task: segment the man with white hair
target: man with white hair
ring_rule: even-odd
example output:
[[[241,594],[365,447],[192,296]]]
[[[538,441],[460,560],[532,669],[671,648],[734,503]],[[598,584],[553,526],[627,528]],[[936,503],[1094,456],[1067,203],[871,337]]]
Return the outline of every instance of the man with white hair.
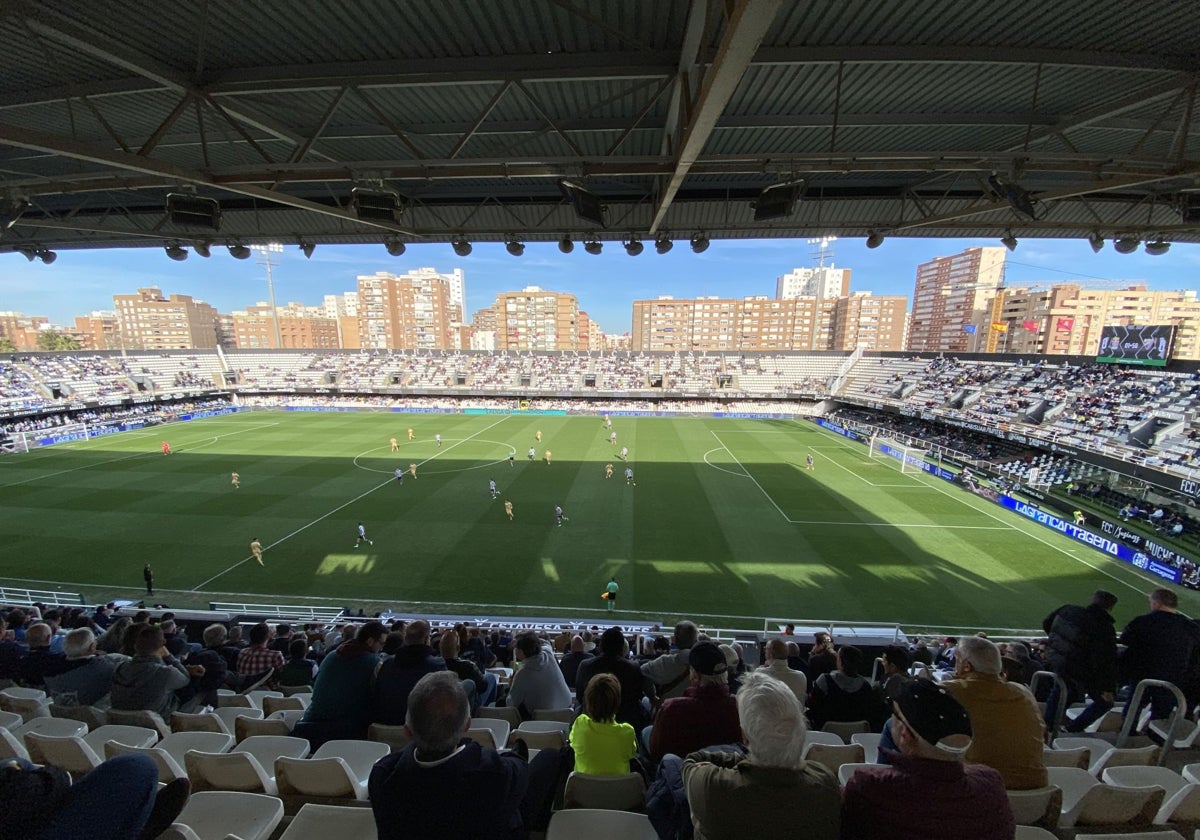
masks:
[[[412,739],[404,748],[378,761],[369,776],[368,791],[380,840],[439,837],[517,838],[526,836],[520,808],[529,783],[525,744],[521,740],[517,749],[500,753],[465,737],[470,724],[469,701],[461,680],[455,673],[440,671],[423,675],[409,693],[404,729]]]
[[[888,753],[892,765],[861,769],[848,780],[843,792],[841,839],[853,840],[1011,840],[1015,832],[1015,822],[1000,774],[989,766],[965,764],[962,756],[971,744],[972,725],[966,710],[944,687],[924,678],[907,681],[892,702],[891,728],[900,751]]]
[[[45,677],[46,688],[54,703],[64,706],[88,706],[107,707],[113,676],[117,665],[126,658],[119,655],[97,655],[97,645],[93,631],[88,627],[74,629],[67,634],[64,641],[65,664],[62,673]]]
[[[964,637],[958,645],[954,678],[941,683],[966,709],[972,722],[973,740],[964,758],[969,764],[983,764],[998,770],[1009,790],[1028,790],[1046,786],[1047,778],[1043,758],[1044,726],[1034,698],[1028,688],[1017,683],[1005,682],[1001,676],[1002,662],[998,647],[986,638]]]
[[[802,759],[807,728],[803,708],[790,687],[761,669],[746,676],[736,696],[741,729],[749,752],[701,751],[688,755],[682,770],[696,840],[751,837],[767,840],[797,837],[796,815],[803,815],[802,836],[808,840],[836,840],[839,832],[841,795],[838,780],[825,766]]]
[[[781,639],[772,639],[767,643],[765,651],[766,663],[759,671],[776,679],[788,686],[795,695],[803,709],[807,696],[807,676],[801,671],[790,668],[788,664],[788,643]]]
[[[19,681],[23,686],[40,689],[44,687],[46,677],[61,672],[65,666],[65,658],[62,653],[54,652],[51,647],[53,631],[49,624],[40,621],[32,624],[26,629],[25,642],[28,647],[28,652],[20,662]]]

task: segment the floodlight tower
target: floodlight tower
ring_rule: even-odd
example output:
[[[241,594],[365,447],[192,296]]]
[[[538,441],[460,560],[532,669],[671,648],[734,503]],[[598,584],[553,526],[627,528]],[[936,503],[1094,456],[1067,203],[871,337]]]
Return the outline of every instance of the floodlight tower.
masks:
[[[831,244],[837,240],[837,236],[826,236],[817,238],[811,238],[807,240],[808,244],[815,247],[811,255],[818,260],[818,268],[824,268],[826,256],[833,256]]]
[[[273,267],[272,254],[283,254],[283,244],[276,242],[270,242],[248,246],[259,255],[255,261],[265,267],[269,294],[269,301],[272,312],[276,349],[283,349],[273,283]]]

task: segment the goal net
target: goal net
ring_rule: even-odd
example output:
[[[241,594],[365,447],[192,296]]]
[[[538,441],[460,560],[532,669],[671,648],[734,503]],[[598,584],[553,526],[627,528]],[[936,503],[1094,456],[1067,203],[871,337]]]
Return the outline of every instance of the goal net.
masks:
[[[880,435],[874,435],[870,438],[869,451],[869,457],[873,460],[894,460],[899,462],[901,473],[912,473],[921,472],[925,463],[924,450],[906,445],[899,441]]]

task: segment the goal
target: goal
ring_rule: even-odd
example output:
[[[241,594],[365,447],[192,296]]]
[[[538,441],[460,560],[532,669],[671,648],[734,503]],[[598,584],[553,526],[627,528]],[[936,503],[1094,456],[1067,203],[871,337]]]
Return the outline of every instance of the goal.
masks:
[[[873,460],[893,459],[900,462],[900,469],[902,473],[915,473],[923,471],[925,463],[924,450],[904,444],[896,440],[876,434],[870,438],[869,449],[869,457]]]

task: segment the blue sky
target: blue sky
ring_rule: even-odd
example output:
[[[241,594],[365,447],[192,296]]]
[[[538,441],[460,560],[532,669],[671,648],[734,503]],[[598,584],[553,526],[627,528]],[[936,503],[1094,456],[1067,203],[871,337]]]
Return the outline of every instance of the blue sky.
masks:
[[[508,255],[500,243],[477,244],[469,258],[456,257],[448,244],[411,245],[401,258],[390,257],[381,245],[319,246],[309,261],[293,246],[288,246],[274,270],[277,302],[320,303],[323,295],[356,289],[356,275],[431,266],[444,273],[460,267],[465,271],[468,319],[473,311],[491,304],[497,293],[531,285],[576,294],[580,304],[608,333],[629,331],[633,301],[668,294],[676,297],[773,295],[776,277],[796,267],[816,265],[812,247],[803,240],[714,240],[706,254],[696,255],[681,241],[668,255],[658,255],[650,242],[642,255],[631,259],[617,243],[606,243],[601,256],[588,255],[579,245],[571,255],[561,255],[554,243],[530,243],[520,259]],[[70,325],[75,315],[112,308],[112,294],[131,293],[140,286],[157,285],[166,293],[191,294],[227,312],[267,299],[265,269],[253,260],[237,261],[217,247],[208,261],[193,255],[184,263],[170,261],[160,248],[149,249],[61,251],[55,264],[29,263],[17,254],[0,256],[0,309],[47,316],[53,323]],[[1200,268],[1200,246],[1175,242],[1168,254],[1154,258],[1141,251],[1121,256],[1108,244],[1095,255],[1085,240],[1026,239],[1008,257],[1008,284],[1114,281],[1145,284],[1152,290],[1195,289]],[[935,257],[954,254],[967,247],[998,245],[995,240],[890,238],[876,250],[866,249],[863,239],[839,239],[832,246],[834,264],[852,270],[852,290],[912,297],[916,265]]]

